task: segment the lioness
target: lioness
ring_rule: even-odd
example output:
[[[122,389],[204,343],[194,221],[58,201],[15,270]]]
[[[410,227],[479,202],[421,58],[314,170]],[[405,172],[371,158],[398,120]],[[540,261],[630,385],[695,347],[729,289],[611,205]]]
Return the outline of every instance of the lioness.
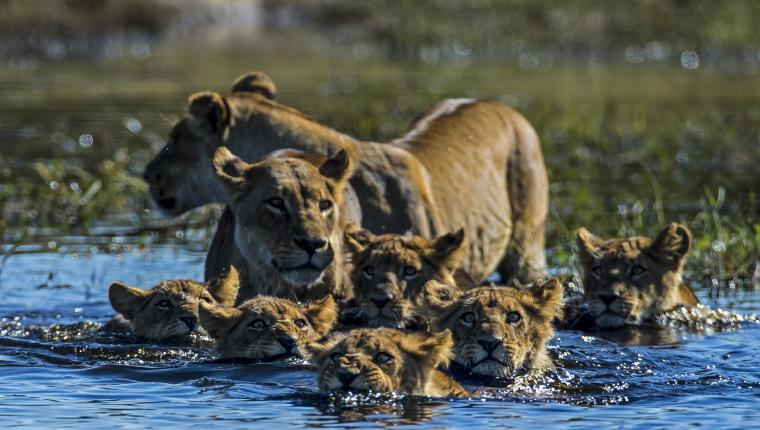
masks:
[[[337,390],[351,390],[385,392],[395,392],[413,395],[440,397],[462,397],[470,395],[464,388],[439,370],[438,366],[447,366],[450,360],[452,340],[450,331],[435,334],[419,333],[411,333],[389,328],[379,329],[356,329],[344,334],[335,335],[325,343],[313,343],[309,345],[312,356],[312,362],[317,366],[317,379],[320,390],[326,392]]]
[[[515,276],[522,280],[532,280],[544,271],[544,228],[548,204],[547,177],[539,140],[533,128],[520,114],[498,102],[456,99],[442,101],[416,120],[404,135],[388,143],[363,142],[335,131],[290,108],[273,101],[274,85],[262,72],[244,75],[233,85],[233,93],[226,97],[214,92],[197,93],[189,98],[190,115],[176,123],[165,146],[147,166],[144,176],[150,186],[151,196],[164,213],[174,216],[207,203],[229,203],[232,193],[215,175],[211,162],[215,149],[224,146],[250,163],[277,149],[290,148],[331,155],[343,149],[357,162],[357,174],[350,180],[360,200],[364,227],[376,233],[411,233],[431,239],[462,227],[470,240],[462,261],[462,269],[478,283],[497,269],[505,280]],[[215,255],[224,244],[213,243],[209,253],[210,260],[216,261]],[[216,268],[212,264],[206,277],[216,276]],[[225,218],[219,228],[234,221]]]
[[[647,321],[657,314],[671,310],[679,305],[694,306],[699,303],[691,288],[682,281],[683,265],[691,243],[691,234],[685,226],[672,222],[654,238],[641,237],[619,238],[605,240],[594,237],[588,230],[582,227],[577,232],[578,252],[583,274],[584,297],[597,326],[601,328],[613,328]]]
[[[199,307],[200,323],[215,341],[218,353],[225,358],[271,359],[286,356],[301,356],[308,359],[304,345],[318,340],[329,333],[337,317],[337,307],[332,297],[328,295],[321,300],[302,305],[283,299],[266,296],[260,296],[247,301],[236,308],[203,303]]]
[[[206,285],[190,280],[169,280],[161,282],[149,290],[144,290],[129,286],[116,280],[109,287],[109,300],[114,310],[120,313],[104,326],[105,331],[120,331],[125,328],[131,331],[137,336],[152,339],[166,339],[185,335],[194,330],[206,334],[202,327],[198,325],[198,307],[200,303],[230,305],[234,304],[239,285],[238,272],[232,266],[225,277],[213,280]]]
[[[213,163],[218,177],[231,195],[229,207],[235,221],[232,263],[240,272],[240,291],[237,299],[238,304],[259,294],[292,299],[298,301],[319,299],[329,294],[342,298],[350,297],[351,291],[343,261],[343,242],[340,207],[345,187],[352,172],[352,162],[345,151],[340,151],[317,167],[302,158],[283,158],[267,159],[251,164],[244,162],[222,146],[216,151]]]
[[[349,225],[346,229],[345,236],[347,247],[351,252],[353,294],[359,308],[359,317],[366,324],[376,327],[380,326],[404,328],[413,321],[423,286],[431,279],[451,284],[455,283],[454,274],[460,263],[465,246],[464,231],[461,229],[454,233],[448,233],[432,241],[418,236],[403,236],[395,234],[375,235],[354,225]]]
[[[427,282],[423,292],[425,312],[430,318],[433,330],[452,330],[454,338],[454,363],[477,375],[492,377],[511,377],[519,370],[552,368],[552,361],[546,351],[545,344],[553,335],[552,320],[562,314],[562,286],[555,278],[542,285],[536,285],[523,290],[511,287],[484,286],[465,291],[434,281]]]

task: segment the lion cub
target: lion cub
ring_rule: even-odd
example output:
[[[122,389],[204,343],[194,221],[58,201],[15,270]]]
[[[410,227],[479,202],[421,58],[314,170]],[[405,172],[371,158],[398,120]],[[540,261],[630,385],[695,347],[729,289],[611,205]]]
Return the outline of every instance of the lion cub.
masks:
[[[553,335],[552,320],[561,315],[563,290],[558,280],[552,279],[544,284],[531,287],[523,290],[511,287],[484,286],[465,291],[433,281],[427,283],[423,291],[425,312],[431,319],[433,330],[451,330],[454,338],[454,363],[477,375],[493,377],[509,377],[519,370],[551,368],[553,363],[546,351],[545,344]]]
[[[437,369],[441,366],[447,366],[450,360],[452,340],[449,330],[435,334],[412,333],[390,328],[356,329],[345,334],[335,335],[325,343],[313,343],[309,345],[312,355],[312,361],[317,367],[317,381],[321,391],[326,392],[337,390],[351,390],[385,392],[395,392],[413,395],[440,397],[464,397],[470,395],[462,386]]]
[[[109,287],[109,300],[114,310],[120,313],[102,328],[106,331],[120,331],[125,328],[137,336],[152,339],[164,339],[182,336],[194,330],[204,333],[203,328],[198,325],[198,303],[230,305],[234,304],[239,285],[238,272],[232,266],[226,276],[215,279],[205,285],[191,280],[171,280],[163,281],[149,290],[134,288],[115,280]]]
[[[225,358],[273,359],[278,357],[295,356],[309,357],[305,348],[307,343],[316,341],[328,334],[337,317],[337,305],[329,295],[322,299],[305,305],[300,305],[291,301],[267,296],[260,296],[249,300],[235,308],[202,303],[199,311],[201,323],[211,337],[215,339],[218,353]]]
[[[597,238],[584,228],[580,228],[576,235],[583,274],[584,296],[597,326],[601,328],[614,328],[629,325],[637,325],[649,320],[657,314],[671,310],[679,305],[696,306],[699,302],[693,292],[682,280],[683,265],[691,243],[691,234],[685,226],[672,222],[654,238],[641,237],[617,238],[606,240]]]
[[[431,240],[416,236],[403,236],[395,234],[375,235],[352,224],[346,227],[345,242],[350,251],[353,265],[352,278],[355,299],[359,306],[358,316],[365,324],[375,327],[381,326],[400,328],[407,328],[415,316],[421,291],[427,281],[432,280],[454,284],[454,274],[460,263],[465,247],[464,233],[462,229]]]

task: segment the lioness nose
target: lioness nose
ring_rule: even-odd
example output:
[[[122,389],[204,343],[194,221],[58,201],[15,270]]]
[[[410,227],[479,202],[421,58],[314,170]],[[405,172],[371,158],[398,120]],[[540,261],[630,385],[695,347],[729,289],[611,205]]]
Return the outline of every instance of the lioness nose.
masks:
[[[601,301],[607,305],[608,305],[618,297],[615,295],[611,295],[599,294],[598,296]]]
[[[375,304],[378,309],[382,309],[390,300],[389,298],[372,298],[371,301]]]
[[[314,254],[318,250],[326,246],[326,241],[322,239],[308,238],[295,238],[294,241],[296,245],[305,250],[309,255]]]
[[[478,339],[477,341],[483,348],[485,350],[490,353],[491,352],[495,350],[500,342],[497,340],[490,338],[488,339]]]

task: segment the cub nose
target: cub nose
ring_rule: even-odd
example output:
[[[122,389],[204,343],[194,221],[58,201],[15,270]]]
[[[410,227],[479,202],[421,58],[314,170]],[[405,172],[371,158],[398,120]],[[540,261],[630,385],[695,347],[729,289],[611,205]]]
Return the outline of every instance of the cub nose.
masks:
[[[184,317],[180,318],[188,327],[191,331],[194,329],[197,323],[197,317],[193,316],[186,316],[188,317]]]
[[[598,296],[601,301],[607,305],[608,305],[618,297],[616,295],[612,295],[600,294]]]
[[[487,339],[478,339],[477,342],[482,346],[484,350],[490,353],[496,349],[500,342],[501,341],[491,338]]]
[[[156,172],[157,173],[149,173],[146,171],[144,172],[143,173],[143,179],[150,185],[154,185],[158,183],[161,179],[161,174]]]
[[[390,300],[389,298],[373,298],[369,300],[375,304],[375,305],[378,309],[382,309]]]
[[[342,383],[344,388],[349,388],[351,383],[357,378],[358,374],[357,374],[341,372],[337,374],[339,381]]]
[[[325,240],[316,238],[295,238],[294,240],[295,244],[306,251],[310,255],[314,254],[318,250],[324,247],[327,243]]]
[[[292,350],[296,343],[293,339],[289,338],[281,337],[277,337],[276,340],[289,352]]]

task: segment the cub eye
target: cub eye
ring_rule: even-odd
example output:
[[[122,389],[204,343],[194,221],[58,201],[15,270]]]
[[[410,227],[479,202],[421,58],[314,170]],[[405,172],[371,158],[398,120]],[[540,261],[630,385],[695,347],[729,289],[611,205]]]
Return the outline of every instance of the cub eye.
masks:
[[[472,323],[477,319],[476,315],[472,312],[467,312],[463,314],[462,314],[460,318],[463,323],[471,324]]]
[[[510,323],[516,323],[520,321],[521,319],[521,315],[517,312],[510,312],[507,316],[507,321]]]
[[[282,211],[286,210],[285,209],[284,201],[280,198],[273,198],[265,201],[266,204],[270,207],[276,210]]]
[[[375,267],[370,265],[363,267],[363,271],[364,275],[368,278],[370,278],[374,277],[375,273]]]
[[[374,361],[379,364],[387,363],[388,362],[392,360],[392,356],[389,354],[384,352],[380,352],[374,357]]]
[[[166,299],[163,299],[156,303],[156,306],[163,309],[168,309],[172,307],[173,307],[173,305],[171,301]]]
[[[646,270],[644,267],[637,265],[631,269],[631,274],[634,276],[640,275],[644,273]]]
[[[256,319],[249,323],[249,327],[251,327],[255,329],[261,329],[266,328],[267,325],[265,321],[261,319]]]
[[[303,319],[298,319],[294,321],[295,325],[299,328],[304,328],[306,325],[306,321]]]
[[[330,357],[332,361],[336,364],[338,364],[342,355],[341,353],[337,352],[333,353],[332,353]]]
[[[603,268],[600,266],[594,266],[591,271],[595,276],[602,276],[603,272]]]
[[[326,211],[333,207],[333,203],[329,200],[323,200],[319,202],[319,209],[322,211]]]
[[[418,272],[416,268],[411,266],[405,266],[403,269],[403,275],[406,277],[412,277],[416,275],[417,273]]]

